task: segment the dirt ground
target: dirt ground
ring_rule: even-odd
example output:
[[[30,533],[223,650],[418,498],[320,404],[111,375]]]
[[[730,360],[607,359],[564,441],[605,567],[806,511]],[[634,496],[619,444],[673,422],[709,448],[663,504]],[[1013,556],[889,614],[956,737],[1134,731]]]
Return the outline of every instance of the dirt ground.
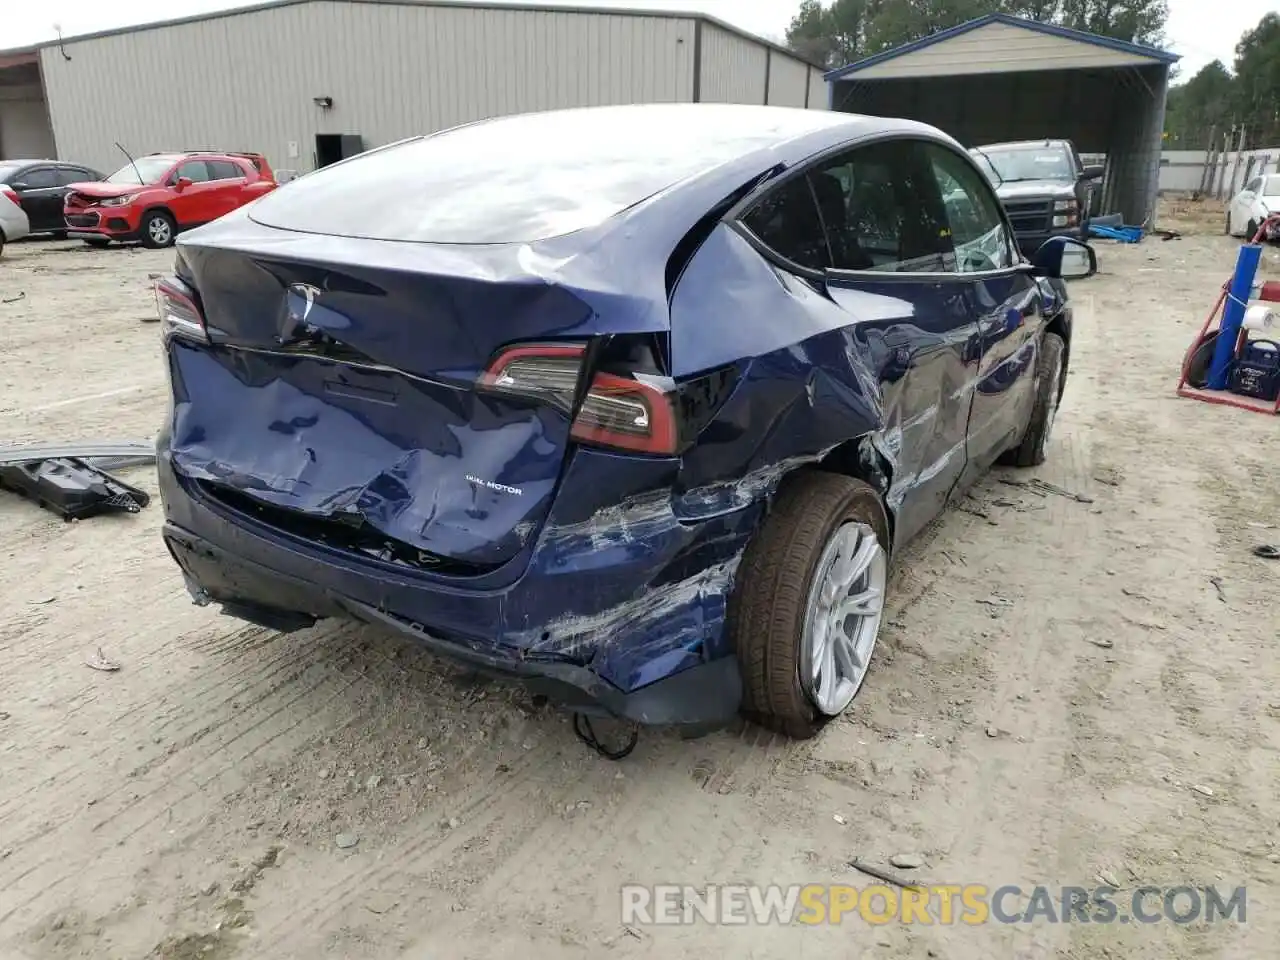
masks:
[[[575,740],[565,715],[535,707],[516,689],[457,675],[400,638],[335,622],[283,637],[191,605],[158,535],[162,509],[66,524],[6,493],[0,504],[0,956],[27,958],[473,958],[998,958],[1263,958],[1280,942],[1280,666],[1280,564],[1252,557],[1256,543],[1280,543],[1280,421],[1173,397],[1178,362],[1232,265],[1236,244],[1220,235],[1220,211],[1179,208],[1178,223],[1201,233],[1129,247],[1099,244],[1100,276],[1072,285],[1078,308],[1073,368],[1047,465],[1031,472],[994,474],[898,558],[890,614],[868,683],[849,715],[812,742],[793,744],[748,727],[689,742],[649,732],[626,762],[605,763]],[[166,271],[173,254],[34,242],[5,248],[0,303],[0,441],[152,437],[165,411],[165,389],[148,275]],[[1247,885],[1247,923],[871,925],[854,916],[838,927],[622,926],[619,889],[623,883],[872,883],[848,864],[906,853],[922,856],[921,881],[999,885]],[[1004,482],[1031,476],[1088,501]],[[123,668],[106,674],[84,664],[99,648]],[[154,472],[142,467],[124,475],[154,493]],[[1267,274],[1280,278],[1280,252],[1265,254]]]

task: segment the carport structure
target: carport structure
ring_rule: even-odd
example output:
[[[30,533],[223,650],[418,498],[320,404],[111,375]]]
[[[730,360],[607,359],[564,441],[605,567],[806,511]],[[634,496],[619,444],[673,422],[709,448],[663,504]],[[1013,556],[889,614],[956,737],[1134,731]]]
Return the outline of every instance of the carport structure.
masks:
[[[1001,14],[992,14],[826,73],[832,109],[865,114],[911,118],[937,126],[968,146],[1015,140],[1070,138],[1081,152],[1107,155],[1102,213],[1121,212],[1127,224],[1154,223],[1165,107],[1170,71],[1178,56],[1155,48]]]

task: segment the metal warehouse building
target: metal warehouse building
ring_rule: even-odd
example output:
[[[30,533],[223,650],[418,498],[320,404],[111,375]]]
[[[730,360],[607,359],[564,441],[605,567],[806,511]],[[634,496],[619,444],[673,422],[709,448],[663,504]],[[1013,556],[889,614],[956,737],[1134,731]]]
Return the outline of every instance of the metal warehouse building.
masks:
[[[828,101],[823,72],[784,49],[704,15],[410,0],[279,0],[223,13],[73,38],[33,48],[0,52],[0,158],[54,156],[112,170],[124,162],[114,141],[134,152],[217,148],[263,152],[276,169],[304,171],[370,147],[480,118],[552,108],[654,101],[741,102],[827,109]]]
[[[943,128],[967,146],[1003,141],[1048,138],[1073,140],[1081,152],[1107,155],[1102,204],[1105,212],[1122,212],[1127,223],[1154,222],[1165,106],[1170,68],[1179,57],[1162,50],[995,13],[827,73],[833,110],[913,118]]]

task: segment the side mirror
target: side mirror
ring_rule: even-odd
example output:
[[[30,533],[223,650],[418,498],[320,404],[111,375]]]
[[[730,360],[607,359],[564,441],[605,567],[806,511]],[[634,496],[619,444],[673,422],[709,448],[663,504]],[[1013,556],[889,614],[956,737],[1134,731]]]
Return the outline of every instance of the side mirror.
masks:
[[[1101,179],[1105,173],[1105,166],[1101,164],[1084,165],[1081,176],[1081,180],[1094,180]]]
[[[1037,249],[1031,261],[1036,274],[1049,278],[1064,279],[1080,279],[1094,275],[1097,270],[1096,255],[1092,247],[1082,241],[1069,237],[1051,237]]]
[[[193,181],[189,178],[185,177],[179,177],[175,183],[175,189],[180,192],[183,191],[192,185]]]

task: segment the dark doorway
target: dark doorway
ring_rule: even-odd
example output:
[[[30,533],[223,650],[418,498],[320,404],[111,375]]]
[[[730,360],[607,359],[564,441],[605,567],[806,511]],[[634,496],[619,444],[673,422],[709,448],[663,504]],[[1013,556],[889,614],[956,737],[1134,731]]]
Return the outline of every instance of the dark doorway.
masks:
[[[320,168],[358,154],[364,151],[362,136],[357,134],[317,134],[315,140],[315,151],[316,167]]]

